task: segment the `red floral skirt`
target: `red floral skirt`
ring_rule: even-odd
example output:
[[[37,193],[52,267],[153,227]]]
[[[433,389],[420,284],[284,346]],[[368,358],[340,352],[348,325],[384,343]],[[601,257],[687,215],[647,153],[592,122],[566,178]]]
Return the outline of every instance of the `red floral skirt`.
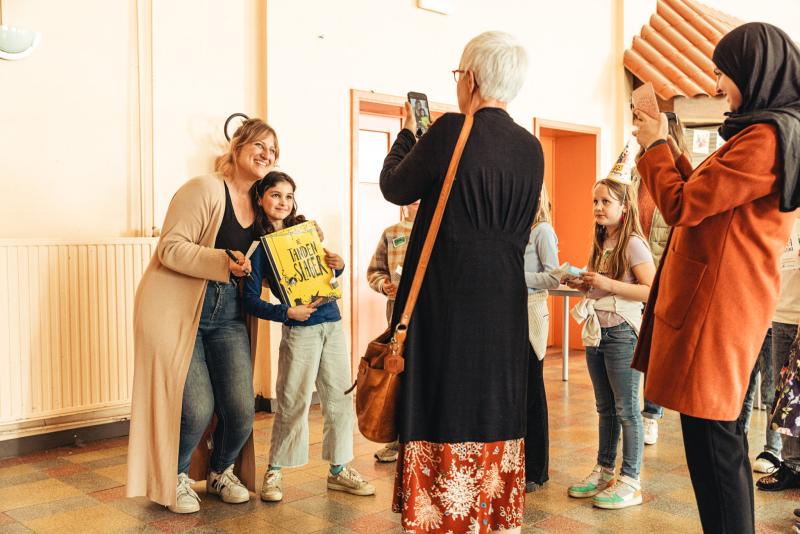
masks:
[[[494,530],[512,529],[521,526],[523,522],[525,491],[525,472],[524,439],[487,443],[475,442],[453,443],[432,443],[424,441],[414,441],[401,445],[398,458],[393,500],[393,511],[402,513],[402,528],[415,532],[485,533]]]

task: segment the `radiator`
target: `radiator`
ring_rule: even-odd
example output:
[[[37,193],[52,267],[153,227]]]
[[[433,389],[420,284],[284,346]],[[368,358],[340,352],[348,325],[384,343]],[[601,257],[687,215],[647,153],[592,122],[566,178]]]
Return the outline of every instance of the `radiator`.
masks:
[[[123,417],[129,414],[133,374],[133,306],[136,287],[155,249],[157,240],[153,238],[117,238],[79,242],[69,242],[57,240],[0,240],[0,440]]]

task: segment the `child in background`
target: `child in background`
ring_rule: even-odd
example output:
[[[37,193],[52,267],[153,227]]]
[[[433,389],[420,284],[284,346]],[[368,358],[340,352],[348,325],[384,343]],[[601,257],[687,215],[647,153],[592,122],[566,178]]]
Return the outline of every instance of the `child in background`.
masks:
[[[557,289],[559,285],[559,278],[551,272],[559,268],[557,238],[551,223],[551,206],[546,186],[542,186],[537,212],[533,224],[529,241],[524,254],[524,272],[527,289],[529,337],[529,376],[527,400],[527,428],[525,440],[525,461],[526,493],[538,490],[549,478],[549,433],[547,400],[543,376],[543,360],[545,355],[549,328],[548,289]]]
[[[568,495],[579,498],[592,497],[593,506],[608,509],[619,509],[641,504],[642,498],[639,476],[643,450],[643,422],[639,408],[640,372],[631,368],[632,361],[642,316],[642,302],[646,302],[655,273],[655,267],[650,250],[642,235],[635,194],[630,184],[605,179],[595,183],[593,200],[595,223],[593,246],[586,274],[565,280],[568,285],[585,293],[585,297],[572,311],[573,318],[584,323],[582,332],[588,369],[592,381],[599,418],[599,447],[596,465],[589,476],[569,488]],[[623,459],[619,478],[615,481],[614,473],[620,430],[623,438]]]
[[[331,464],[327,482],[328,489],[348,492],[355,495],[372,495],[376,491],[354,469],[345,465],[353,459],[353,437],[354,415],[352,397],[343,393],[350,388],[350,369],[339,309],[335,301],[322,304],[290,306],[282,304],[271,304],[261,299],[262,280],[266,280],[274,294],[278,294],[279,286],[269,267],[266,253],[260,245],[251,256],[252,278],[245,279],[242,302],[246,313],[265,319],[283,323],[279,355],[277,383],[277,411],[272,431],[268,468],[261,491],[261,499],[270,502],[279,501],[283,498],[281,468],[300,466],[308,463],[308,416],[314,384],[319,394],[323,417],[322,458]],[[272,171],[252,187],[256,211],[255,228],[257,235],[264,235],[304,222],[305,218],[297,213],[294,197],[296,185],[286,173]],[[325,249],[325,261],[338,278],[344,268],[342,257]]]
[[[386,315],[388,324],[391,320],[397,290],[402,273],[403,262],[414,221],[419,205],[418,201],[403,207],[403,220],[385,229],[382,235],[367,271],[367,280],[370,286],[374,291],[387,296]],[[376,452],[374,456],[378,462],[393,462],[397,460],[399,445],[399,441],[394,441]]]
[[[387,296],[387,307],[386,312],[387,322],[391,322],[391,318],[396,294],[402,272],[402,266],[414,220],[419,206],[419,201],[403,207],[403,220],[385,229],[383,233],[367,270],[367,280],[369,285],[374,291]]]

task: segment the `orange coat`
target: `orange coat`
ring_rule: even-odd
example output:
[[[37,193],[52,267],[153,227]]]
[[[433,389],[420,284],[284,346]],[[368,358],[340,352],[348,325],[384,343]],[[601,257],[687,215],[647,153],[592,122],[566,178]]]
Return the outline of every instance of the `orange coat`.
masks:
[[[656,276],[646,308],[633,366],[648,373],[645,394],[649,400],[684,414],[705,419],[731,421],[738,418],[751,374],[776,304],[779,290],[779,258],[788,239],[795,215],[779,212],[778,141],[774,126],[756,123],[737,134],[694,170],[683,155],[676,163],[666,143],[648,150],[638,162],[638,170],[665,220],[673,229]]]

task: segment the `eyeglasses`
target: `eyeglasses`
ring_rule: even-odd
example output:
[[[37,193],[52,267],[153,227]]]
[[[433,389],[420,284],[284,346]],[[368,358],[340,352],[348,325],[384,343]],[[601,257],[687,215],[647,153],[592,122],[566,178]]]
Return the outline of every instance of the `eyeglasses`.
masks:
[[[460,80],[463,74],[467,72],[466,70],[456,69],[452,71],[452,73],[455,81],[457,84]]]

